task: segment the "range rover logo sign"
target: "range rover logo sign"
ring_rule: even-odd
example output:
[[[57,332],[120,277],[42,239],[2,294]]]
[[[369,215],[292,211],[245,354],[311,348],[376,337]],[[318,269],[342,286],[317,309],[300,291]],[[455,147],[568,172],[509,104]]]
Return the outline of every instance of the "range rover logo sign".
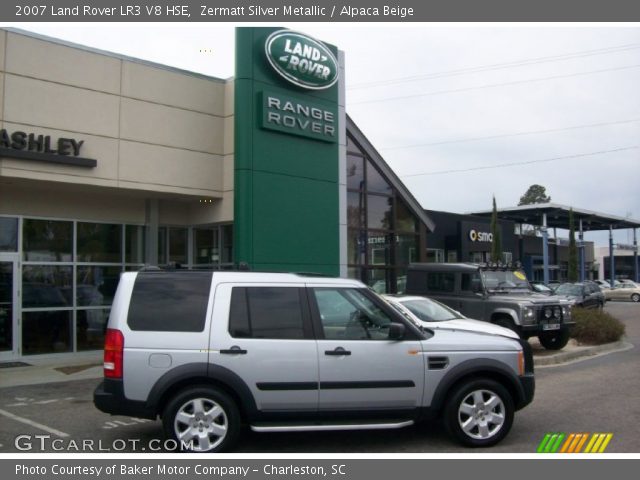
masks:
[[[286,30],[279,30],[271,34],[267,39],[265,45],[265,51],[267,59],[275,71],[289,82],[306,89],[319,90],[327,89],[336,83],[338,79],[338,63],[332,52],[322,43],[306,35]]]

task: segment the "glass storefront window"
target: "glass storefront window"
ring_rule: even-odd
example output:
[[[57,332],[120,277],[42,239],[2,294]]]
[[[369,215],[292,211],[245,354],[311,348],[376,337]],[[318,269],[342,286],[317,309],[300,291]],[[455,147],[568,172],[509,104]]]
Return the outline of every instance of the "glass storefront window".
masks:
[[[389,293],[392,291],[392,286],[391,271],[387,269],[369,269],[367,272],[367,278],[366,283],[376,292],[380,294]]]
[[[76,277],[77,281],[76,290],[76,301],[77,306],[111,306],[122,270],[120,266],[78,266],[76,270]]]
[[[126,225],[125,230],[125,263],[136,263],[140,264],[145,263],[145,246],[146,232],[144,226],[134,225]]]
[[[117,224],[109,224],[77,222],[77,249],[78,257],[77,262],[122,263],[122,226]]]
[[[362,190],[364,187],[364,160],[362,156],[347,154],[347,188],[354,190]]]
[[[386,194],[392,194],[392,189],[390,185],[378,171],[369,160],[367,164],[366,183],[367,181],[367,191],[370,192]]]
[[[28,261],[53,262],[68,262],[72,261],[73,242],[73,222],[66,221],[23,219],[23,260]]]
[[[379,265],[383,266],[392,264],[391,251],[391,247],[393,238],[393,234],[388,234],[381,232],[369,232],[367,240],[367,256],[369,265]]]
[[[72,333],[72,310],[65,311],[49,311],[23,312],[22,317],[22,340],[23,346],[22,353],[26,355],[69,352],[73,350]]]
[[[109,315],[109,309],[89,309],[87,310],[78,310],[76,314],[76,343],[78,351],[95,350],[101,350],[104,346],[104,336]]]
[[[364,256],[366,252],[365,246],[366,238],[365,232],[360,230],[355,230],[349,229],[347,239],[347,262],[350,264],[364,264]]]
[[[368,195],[367,200],[367,225],[369,229],[382,229],[389,230],[393,229],[393,211],[392,207],[393,201],[392,197],[373,195]]]
[[[158,264],[163,265],[167,264],[167,227],[158,227]]]
[[[169,227],[169,262],[174,263],[178,266],[184,266],[187,262],[187,228],[179,228]]]
[[[418,223],[415,217],[401,200],[397,198],[396,203],[396,230],[404,232],[417,232],[418,228]]]
[[[0,252],[16,252],[18,248],[18,218],[0,217]]]
[[[415,235],[396,235],[396,254],[395,263],[399,265],[407,265],[410,263],[418,261],[418,237]]]
[[[23,308],[50,308],[69,307],[73,306],[72,293],[73,285],[72,266],[36,265],[24,265],[22,271],[22,282],[23,286],[22,297],[22,304]]]
[[[364,193],[360,192],[347,192],[347,226],[350,228],[362,228],[364,225],[364,214],[365,210],[364,205]]]
[[[193,257],[194,264],[205,265],[216,263],[219,261],[218,234],[218,230],[210,228],[202,229],[198,228],[193,230],[194,248]]]
[[[221,227],[222,237],[222,263],[233,263],[233,225],[225,225]]]

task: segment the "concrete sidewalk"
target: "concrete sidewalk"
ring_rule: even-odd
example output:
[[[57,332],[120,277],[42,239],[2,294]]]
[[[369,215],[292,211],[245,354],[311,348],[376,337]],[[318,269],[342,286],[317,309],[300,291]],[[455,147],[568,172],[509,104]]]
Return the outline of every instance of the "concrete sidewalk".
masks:
[[[0,388],[76,380],[97,379],[103,377],[103,352],[95,352],[79,353],[60,358],[48,358],[28,357],[21,359],[29,366],[20,366],[0,368]]]
[[[0,388],[76,380],[99,379],[103,377],[102,358],[102,351],[75,354],[64,358],[48,358],[28,357],[22,360],[29,366],[19,366],[4,368],[0,368]],[[562,351],[553,351],[544,349],[534,337],[530,340],[534,355],[534,363],[536,367],[548,367],[566,364],[596,356],[631,349],[633,345],[623,340],[617,342],[595,346],[586,346],[578,345],[573,339]]]

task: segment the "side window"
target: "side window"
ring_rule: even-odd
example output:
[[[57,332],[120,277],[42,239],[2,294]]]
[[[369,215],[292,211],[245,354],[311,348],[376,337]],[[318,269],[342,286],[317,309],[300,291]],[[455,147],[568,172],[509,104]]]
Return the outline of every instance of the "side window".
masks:
[[[433,292],[454,292],[455,275],[454,273],[444,272],[429,272],[427,276],[427,287],[428,291]]]
[[[481,291],[481,279],[479,273],[468,274],[470,273],[462,273],[461,276],[461,291],[465,293],[473,293]]]
[[[357,289],[339,288],[315,288],[313,292],[317,303],[325,338],[330,339],[361,340],[388,340],[388,332],[391,319],[382,309]]]
[[[212,274],[205,272],[177,272],[171,273],[157,272],[143,273],[138,274],[134,285],[130,303],[127,321],[129,328],[134,331],[193,332],[199,332],[204,331]]]
[[[305,338],[305,331],[302,312],[301,289],[294,287],[233,287],[230,308],[229,331],[230,335],[235,338],[301,339]]]

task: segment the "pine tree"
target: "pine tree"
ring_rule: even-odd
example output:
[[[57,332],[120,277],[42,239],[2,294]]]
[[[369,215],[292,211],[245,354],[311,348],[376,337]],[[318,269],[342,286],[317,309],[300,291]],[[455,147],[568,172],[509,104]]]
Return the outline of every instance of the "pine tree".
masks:
[[[491,260],[494,262],[498,262],[502,261],[502,251],[500,231],[498,220],[496,201],[494,195],[493,200],[493,207],[491,219],[492,246],[491,249]]]
[[[569,240],[568,263],[568,271],[567,273],[569,282],[574,282],[578,281],[578,258],[577,249],[575,235],[575,231],[573,210],[570,208],[569,217]]]

